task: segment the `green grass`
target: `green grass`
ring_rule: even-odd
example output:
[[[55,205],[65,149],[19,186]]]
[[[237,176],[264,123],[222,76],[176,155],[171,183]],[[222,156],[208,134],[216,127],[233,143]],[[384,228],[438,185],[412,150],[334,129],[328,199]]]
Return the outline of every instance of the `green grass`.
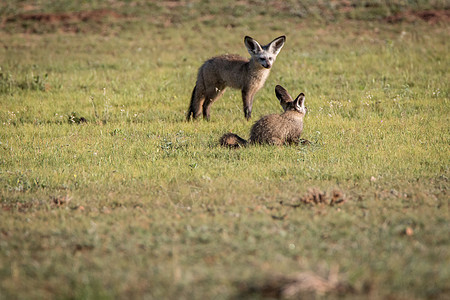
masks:
[[[445,8],[445,2],[417,1],[404,6],[404,1],[356,7],[344,15],[331,8],[308,5],[310,14],[300,19],[293,8],[309,2],[286,1],[287,9],[270,8],[268,14],[257,4],[247,16],[244,7],[231,7],[227,1],[216,5],[197,0],[189,5],[172,8],[157,4],[139,6],[127,1],[113,8],[131,17],[92,24],[76,23],[84,34],[60,31],[60,24],[31,23],[31,32],[21,23],[5,23],[0,36],[0,299],[45,298],[105,299],[114,298],[189,299],[264,297],[266,284],[275,275],[288,276],[309,271],[325,278],[337,267],[339,279],[353,288],[339,293],[334,292],[316,297],[395,299],[445,298],[450,294],[449,217],[449,64],[448,23],[428,24],[424,22],[389,24],[382,19],[398,10]],[[208,58],[225,52],[247,56],[242,37],[249,34],[263,44],[284,33],[288,38],[263,89],[256,95],[252,122],[244,121],[239,91],[228,90],[212,108],[211,121],[185,122],[185,114],[199,65]],[[304,137],[313,143],[307,146],[254,146],[232,151],[219,147],[218,138],[229,130],[247,138],[253,121],[264,115],[282,111],[274,94],[275,84],[282,84],[293,96],[304,91],[309,114],[305,117]],[[314,188],[323,192],[340,191],[346,201],[340,205],[302,205],[293,208]],[[32,12],[65,11],[52,1],[39,1]],[[24,12],[23,6],[8,1],[1,7],[4,16]],[[94,1],[87,6],[66,8],[75,11],[105,7],[103,3]]]

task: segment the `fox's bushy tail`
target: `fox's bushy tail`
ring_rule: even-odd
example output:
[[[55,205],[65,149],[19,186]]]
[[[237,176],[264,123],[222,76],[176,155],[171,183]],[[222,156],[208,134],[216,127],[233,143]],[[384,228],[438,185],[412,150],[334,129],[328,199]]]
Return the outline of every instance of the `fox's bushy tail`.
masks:
[[[248,141],[244,139],[233,133],[226,133],[220,138],[219,142],[221,146],[231,148],[238,148],[246,146],[248,143]]]

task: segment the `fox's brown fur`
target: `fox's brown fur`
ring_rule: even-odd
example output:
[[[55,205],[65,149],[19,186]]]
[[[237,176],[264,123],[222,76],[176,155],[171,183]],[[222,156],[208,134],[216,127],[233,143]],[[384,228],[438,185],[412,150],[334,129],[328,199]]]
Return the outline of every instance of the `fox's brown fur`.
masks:
[[[250,60],[237,55],[225,55],[214,57],[206,61],[199,69],[196,84],[192,92],[190,104],[187,116],[188,121],[192,118],[196,119],[201,115],[209,121],[211,104],[221,96],[227,87],[238,89],[242,90],[242,94],[244,113],[246,118],[250,120],[254,96],[257,91],[262,88],[269,74],[276,57],[283,46],[285,41],[285,36],[278,37],[266,46],[260,46],[259,43],[250,37],[246,36],[244,40],[246,46],[251,56]]]
[[[280,114],[272,114],[263,117],[252,126],[250,133],[250,137],[248,141],[232,133],[228,133],[222,136],[219,142],[223,146],[233,148],[245,146],[248,144],[266,144],[279,145],[303,142],[300,139],[303,129],[303,119],[306,113],[306,109],[304,105],[304,101],[305,97],[303,93],[299,94],[295,100],[293,100],[286,90],[278,84],[275,89],[276,96],[280,101],[280,105],[284,108],[284,113]]]

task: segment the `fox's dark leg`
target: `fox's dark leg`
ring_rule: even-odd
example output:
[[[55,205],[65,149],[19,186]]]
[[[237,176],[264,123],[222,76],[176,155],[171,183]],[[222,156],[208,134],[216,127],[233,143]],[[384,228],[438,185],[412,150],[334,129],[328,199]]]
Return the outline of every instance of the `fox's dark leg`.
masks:
[[[196,119],[201,116],[202,112],[202,106],[205,100],[204,96],[198,96],[200,97],[196,99],[198,100],[194,103],[193,116],[193,118]]]
[[[196,86],[195,86],[192,92],[189,108],[186,116],[186,120],[190,122],[191,116],[194,117],[194,99],[196,90]]]
[[[191,115],[192,115],[193,119],[197,119],[198,117],[202,115],[202,110],[205,99],[206,86],[204,80],[204,76],[203,76],[205,64],[199,70],[197,79],[196,84],[192,93],[191,99],[191,103],[189,109],[187,120],[189,120]]]
[[[202,113],[202,107],[205,100],[204,93],[203,89],[198,85],[196,85],[193,92],[191,100],[191,103],[188,116],[192,115],[193,119],[197,119]]]
[[[225,88],[220,88],[213,87],[211,88],[206,90],[205,100],[203,104],[203,118],[209,121],[210,119],[210,109],[213,102],[222,96],[225,90]]]
[[[251,117],[252,107],[253,104],[254,92],[251,92],[246,89],[243,89],[242,92],[243,106],[245,117],[248,121]]]

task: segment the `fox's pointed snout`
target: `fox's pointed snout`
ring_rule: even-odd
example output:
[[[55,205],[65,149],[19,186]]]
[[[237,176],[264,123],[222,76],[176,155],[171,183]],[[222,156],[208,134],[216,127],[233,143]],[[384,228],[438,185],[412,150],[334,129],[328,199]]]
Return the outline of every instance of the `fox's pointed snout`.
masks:
[[[269,69],[272,67],[272,64],[266,62],[261,64],[264,68]]]

